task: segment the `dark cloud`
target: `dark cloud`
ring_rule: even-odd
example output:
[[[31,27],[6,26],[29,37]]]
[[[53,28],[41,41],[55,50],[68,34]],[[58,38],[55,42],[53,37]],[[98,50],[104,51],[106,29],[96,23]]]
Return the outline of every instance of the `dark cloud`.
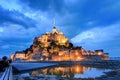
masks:
[[[65,8],[64,1],[65,0],[20,0],[21,3],[25,5],[26,5],[34,10],[39,10],[45,12],[49,12],[50,10],[51,14],[49,15],[54,15],[56,13],[60,14],[60,13],[64,12],[63,9]]]
[[[65,13],[67,10],[67,14],[68,12],[71,16],[66,17],[63,22],[64,23],[60,23],[64,25],[61,26],[65,26],[65,25],[67,26],[66,29],[68,33],[70,33],[74,33],[70,35],[70,34],[68,35],[71,36],[70,38],[77,34],[79,34],[79,32],[82,32],[89,29],[93,28],[97,26],[101,26],[102,29],[105,26],[116,23],[117,22],[120,20],[120,14],[119,16],[120,12],[118,8],[114,9],[116,10],[112,9],[112,8],[119,5],[115,5],[119,3],[120,3],[120,1],[116,0],[118,1],[108,0],[84,0],[84,2],[83,2],[80,0],[74,5],[72,5],[70,4],[65,6],[67,7]],[[87,24],[90,22],[95,22],[92,24]],[[112,10],[114,11],[111,11]]]
[[[50,6],[51,0],[20,0],[22,4],[26,4],[27,5],[31,8],[39,10],[46,11],[48,10]]]
[[[117,1],[107,0],[102,1],[104,0],[97,1],[99,0],[91,0],[93,1],[87,0],[85,0],[77,1],[74,5],[73,2],[67,2],[67,0],[20,0],[22,4],[26,5],[30,8],[36,11],[37,11],[41,10],[39,11],[47,12],[49,17],[50,16],[53,15],[52,18],[58,16],[59,16],[60,19],[61,17],[62,22],[58,25],[63,26],[67,26],[64,28],[70,32],[76,29],[77,28],[78,28],[75,33],[74,35],[79,34],[76,32],[80,32],[94,27],[99,25],[100,26],[112,24],[119,20],[119,16],[120,17],[118,13],[117,14],[118,10],[116,10],[115,15],[112,15],[112,13],[109,8],[110,8],[112,4],[113,5],[112,3],[117,4],[115,3],[119,1]],[[93,21],[95,21],[94,25],[88,25],[87,23]],[[108,8],[107,10],[103,10],[107,8]],[[71,38],[73,35],[70,36],[70,37]],[[113,19],[114,17],[114,21]],[[69,15],[71,16],[68,16]],[[103,17],[104,16],[106,17]],[[59,24],[59,21],[58,22]],[[70,26],[72,27],[69,27]]]
[[[36,27],[35,22],[35,21],[27,17],[23,14],[17,11],[10,11],[5,9],[1,7],[0,8],[0,25],[4,25],[5,23],[5,25],[9,23],[12,24],[18,24],[26,28],[31,27]]]

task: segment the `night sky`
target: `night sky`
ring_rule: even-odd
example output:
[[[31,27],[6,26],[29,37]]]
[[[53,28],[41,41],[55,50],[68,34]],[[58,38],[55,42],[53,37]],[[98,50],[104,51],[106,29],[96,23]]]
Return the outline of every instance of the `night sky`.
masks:
[[[105,53],[106,52],[110,54],[110,56],[120,56],[120,0],[0,0],[0,57],[4,56],[2,55],[6,55],[8,56],[16,51],[24,50],[30,46],[33,42],[34,37],[39,36],[47,32],[50,32],[52,29],[54,21],[54,18],[56,21],[56,25],[57,29],[62,31],[69,39],[75,45],[79,46],[83,46],[84,49],[88,50],[92,50],[103,49]]]

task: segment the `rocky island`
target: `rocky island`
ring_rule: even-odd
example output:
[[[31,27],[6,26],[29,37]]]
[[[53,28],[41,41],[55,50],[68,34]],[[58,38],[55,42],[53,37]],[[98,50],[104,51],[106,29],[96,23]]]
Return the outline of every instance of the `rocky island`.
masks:
[[[74,61],[91,60],[107,60],[109,59],[109,55],[108,53],[104,53],[102,49],[100,50],[91,51],[91,50],[86,51],[82,46],[74,46],[69,40],[61,31],[57,30],[55,25],[54,24],[52,31],[53,32],[47,32],[44,34],[38,37],[35,37],[32,45],[28,48],[22,51],[17,51],[13,54],[11,55],[11,59],[15,61]]]

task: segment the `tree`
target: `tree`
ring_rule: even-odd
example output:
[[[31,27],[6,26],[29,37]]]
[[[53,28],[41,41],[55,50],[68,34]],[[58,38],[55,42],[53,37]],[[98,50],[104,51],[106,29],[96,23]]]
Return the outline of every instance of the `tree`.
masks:
[[[2,59],[3,59],[3,66],[4,68],[9,66],[9,64],[7,60],[8,59],[5,55]]]
[[[73,48],[73,44],[71,43],[69,43],[69,48]]]
[[[4,61],[8,60],[7,59],[7,56],[3,56],[2,59]]]

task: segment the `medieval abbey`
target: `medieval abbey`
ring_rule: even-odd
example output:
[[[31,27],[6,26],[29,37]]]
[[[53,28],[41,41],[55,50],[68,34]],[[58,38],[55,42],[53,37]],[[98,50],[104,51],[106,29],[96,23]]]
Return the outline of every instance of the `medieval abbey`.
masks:
[[[28,61],[73,61],[90,60],[107,60],[109,56],[108,53],[104,53],[103,50],[88,51],[84,50],[81,46],[74,46],[69,40],[61,31],[57,30],[55,25],[54,24],[52,31],[53,32],[48,32],[38,37],[35,37],[33,43],[30,47],[25,50],[21,51],[16,51],[14,55],[13,53],[10,57],[15,61],[19,60]]]

